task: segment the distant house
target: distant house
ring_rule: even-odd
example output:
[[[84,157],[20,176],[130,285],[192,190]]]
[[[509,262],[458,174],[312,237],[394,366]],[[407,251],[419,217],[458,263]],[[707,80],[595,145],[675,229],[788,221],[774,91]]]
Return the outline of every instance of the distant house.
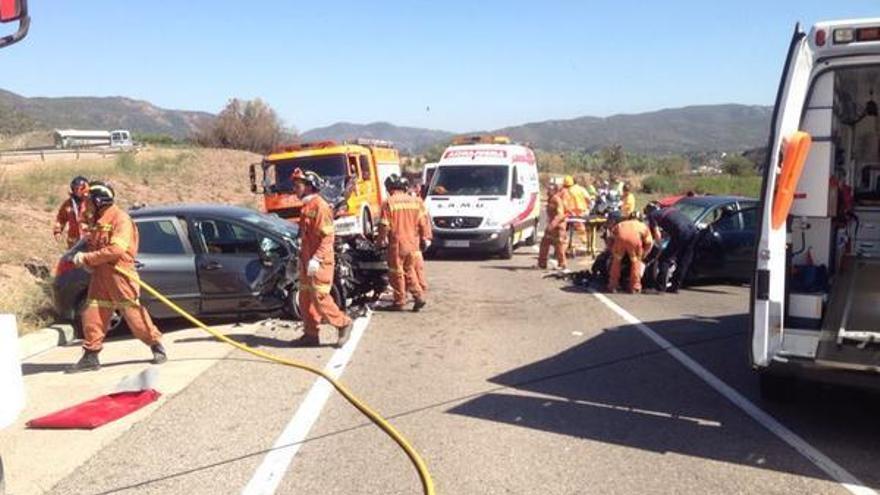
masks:
[[[126,130],[116,130],[112,131],[94,130],[56,129],[53,134],[56,148],[62,149],[75,148],[125,147],[130,147],[133,145],[130,132]]]

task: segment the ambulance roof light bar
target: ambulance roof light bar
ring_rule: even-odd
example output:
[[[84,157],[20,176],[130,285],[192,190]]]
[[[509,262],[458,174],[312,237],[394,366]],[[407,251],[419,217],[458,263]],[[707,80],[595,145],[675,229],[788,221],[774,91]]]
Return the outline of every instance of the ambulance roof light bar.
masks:
[[[453,138],[452,143],[454,145],[481,144],[511,144],[510,138],[506,136],[482,135],[474,135],[470,136],[460,136]]]

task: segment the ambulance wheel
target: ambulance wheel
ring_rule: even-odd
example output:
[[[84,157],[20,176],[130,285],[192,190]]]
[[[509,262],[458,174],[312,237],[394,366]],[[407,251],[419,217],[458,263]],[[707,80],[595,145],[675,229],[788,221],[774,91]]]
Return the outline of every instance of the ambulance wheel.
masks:
[[[772,402],[790,402],[794,400],[795,396],[796,381],[792,378],[764,371],[759,374],[759,382],[760,392],[762,399]]]
[[[499,256],[501,259],[508,260],[513,258],[515,244],[514,243],[514,235],[515,234],[511,233],[503,248],[499,252]]]
[[[533,227],[532,232],[526,240],[525,245],[528,246],[535,246],[538,242],[538,226],[537,221]]]

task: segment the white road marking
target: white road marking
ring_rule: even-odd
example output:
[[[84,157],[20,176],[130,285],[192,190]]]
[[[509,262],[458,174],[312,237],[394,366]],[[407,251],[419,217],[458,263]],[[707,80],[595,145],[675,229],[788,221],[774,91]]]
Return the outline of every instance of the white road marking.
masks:
[[[644,335],[651,340],[685,367],[761,425],[789,445],[850,492],[857,495],[876,495],[877,493],[828,457],[728,385],[634,316],[601,293],[593,292],[594,296],[623,319],[634,326]]]
[[[323,408],[334,389],[331,384],[322,378],[318,377],[294,415],[274,443],[271,451],[267,454],[249,482],[242,491],[242,495],[269,495],[274,494],[300,447],[319,417]],[[342,348],[335,351],[323,370],[334,378],[339,378],[353,354],[370,321],[372,313],[368,313],[367,316],[355,320],[353,331],[349,341]]]

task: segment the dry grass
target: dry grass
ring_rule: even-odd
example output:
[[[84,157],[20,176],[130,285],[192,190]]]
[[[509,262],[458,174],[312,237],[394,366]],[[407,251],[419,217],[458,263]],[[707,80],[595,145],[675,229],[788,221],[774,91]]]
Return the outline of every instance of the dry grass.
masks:
[[[41,280],[33,276],[25,269],[21,267],[6,265],[0,272],[0,313],[11,313],[17,315],[19,332],[24,333],[30,330],[42,327],[53,321],[54,315],[51,300],[49,281]]]
[[[29,262],[51,269],[64,249],[52,239],[51,226],[56,208],[66,198],[68,183],[76,175],[108,181],[115,187],[120,206],[127,207],[138,203],[155,204],[182,202],[212,202],[244,206],[259,207],[259,198],[249,192],[247,164],[260,160],[259,156],[251,153],[225,150],[178,148],[150,150],[132,155],[127,154],[113,157],[26,164],[26,166],[0,166],[0,231],[4,232],[4,244],[0,252],[0,312],[12,312],[18,315],[20,331],[25,332],[42,327],[51,317],[47,315],[51,302],[45,289],[46,283],[30,275],[23,265]]]

